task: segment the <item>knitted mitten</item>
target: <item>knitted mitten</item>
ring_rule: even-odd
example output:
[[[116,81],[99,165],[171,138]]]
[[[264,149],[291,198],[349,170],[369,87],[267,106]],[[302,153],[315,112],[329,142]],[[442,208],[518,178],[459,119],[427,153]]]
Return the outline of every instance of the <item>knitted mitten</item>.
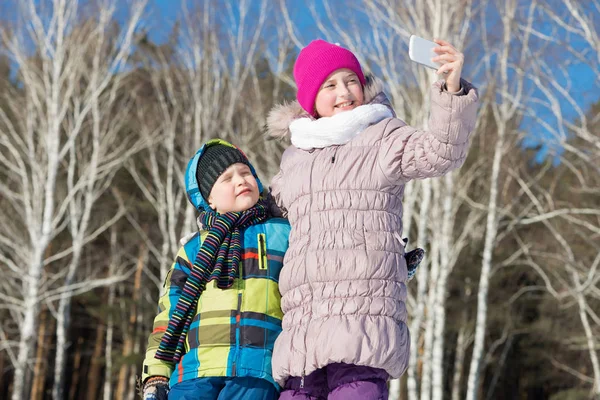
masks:
[[[153,376],[148,378],[144,384],[143,391],[143,400],[167,400],[168,398],[169,387],[168,385],[169,381],[166,377],[160,376]]]

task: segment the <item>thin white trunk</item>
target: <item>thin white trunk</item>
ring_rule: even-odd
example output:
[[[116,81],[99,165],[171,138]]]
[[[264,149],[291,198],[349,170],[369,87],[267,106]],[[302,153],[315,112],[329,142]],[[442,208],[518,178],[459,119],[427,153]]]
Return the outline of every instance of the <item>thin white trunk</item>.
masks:
[[[63,286],[68,287],[74,283],[79,266],[93,207],[98,195],[96,187],[98,179],[98,170],[101,149],[100,138],[102,134],[100,126],[102,115],[101,116],[98,96],[100,95],[99,80],[101,72],[100,60],[101,55],[97,52],[93,58],[89,88],[97,94],[89,99],[92,122],[92,146],[90,155],[84,152],[86,160],[79,159],[75,143],[71,145],[69,151],[70,157],[68,166],[67,185],[70,193],[77,193],[75,186],[75,179],[85,179],[86,184],[79,200],[77,195],[69,203],[69,217],[73,254]],[[64,382],[66,359],[69,345],[67,336],[70,326],[70,321],[72,293],[64,292],[60,297],[58,311],[56,331],[57,338],[54,375],[53,394],[54,399],[61,399],[65,397]],[[103,29],[109,15],[104,12],[100,18],[99,29]],[[76,177],[75,169],[82,169],[81,163],[88,161],[84,174]],[[99,36],[96,40],[99,47],[104,43],[104,32],[100,31]]]
[[[483,252],[483,258],[478,291],[477,311],[474,344],[469,373],[467,393],[467,400],[477,400],[479,393],[479,379],[482,360],[484,353],[484,342],[486,330],[487,312],[487,303],[493,252],[497,234],[497,220],[498,216],[497,203],[500,168],[503,150],[506,126],[501,123],[498,127],[498,137],[495,146],[494,155],[490,180],[490,194],[486,227],[486,233]]]
[[[389,386],[389,400],[399,400],[400,398],[400,391],[401,387],[400,383],[400,379],[394,379],[390,381]]]
[[[430,252],[425,258],[424,262],[420,265],[417,277],[418,283],[416,302],[417,306],[410,326],[411,338],[411,343],[409,359],[408,393],[409,399],[413,400],[419,399],[418,384],[418,373],[419,351],[418,346],[422,322],[425,317],[425,310],[427,310],[427,319],[429,323],[432,309],[428,305],[429,297],[428,291],[429,279],[429,265],[433,266],[433,257],[437,247],[434,243],[430,248]],[[434,189],[431,180],[420,181],[421,187],[421,202],[418,227],[418,247],[426,249],[429,241],[428,232],[430,211]],[[425,390],[430,391],[430,373],[428,369],[431,365],[425,354],[421,362],[423,367],[421,377],[421,392],[425,384]],[[428,89],[433,82],[432,75],[421,76],[420,80],[423,90],[423,104],[429,104],[430,94]],[[419,116],[418,120],[422,121],[423,129],[427,129],[429,122],[428,117],[421,106],[417,112]],[[426,322],[425,341],[427,341],[427,330],[429,326]],[[423,379],[427,374],[427,381],[423,384]],[[433,198],[433,205],[437,201]]]
[[[434,312],[435,317],[434,340],[432,359],[432,398],[435,400],[442,400],[443,396],[443,386],[444,366],[443,362],[444,348],[444,340],[446,313],[445,303],[447,296],[447,290],[448,278],[452,268],[450,264],[450,256],[452,239],[452,228],[453,222],[452,209],[454,174],[450,173],[443,177],[444,185],[442,200],[443,216],[440,236],[437,240],[440,244],[440,271],[439,278],[435,287]]]
[[[514,37],[513,28],[517,7],[517,0],[509,0],[501,3],[504,8],[500,11],[502,18],[503,39],[498,60],[499,70],[498,86],[504,91],[516,84],[516,88],[498,104],[492,104],[492,111],[498,131],[495,145],[490,182],[490,195],[487,210],[487,219],[481,272],[478,290],[477,311],[474,342],[469,372],[467,392],[467,400],[476,400],[479,395],[479,380],[484,352],[484,344],[486,329],[489,285],[493,251],[496,244],[498,217],[498,193],[500,169],[503,153],[508,121],[515,117],[516,111],[521,104],[523,81],[522,75],[517,75],[516,81],[509,81],[509,72],[513,67],[509,67],[511,43]],[[528,65],[527,56],[528,42],[535,13],[537,1],[533,0],[529,5],[528,29],[524,32],[519,64]],[[492,75],[488,65],[488,77],[492,80]],[[487,50],[487,41],[484,46]]]
[[[105,362],[104,384],[103,389],[103,400],[111,400],[112,396],[112,353],[113,341],[114,323],[113,318],[111,314],[109,314],[107,324],[105,354],[106,361]],[[114,303],[115,293],[115,289],[111,286],[109,290],[109,294],[108,307],[111,308]]]
[[[434,230],[434,237],[431,244],[430,259],[431,257],[431,269],[426,303],[427,309],[425,327],[423,365],[423,370],[421,380],[421,400],[428,400],[431,398],[432,386],[433,349],[435,328],[435,295],[440,273],[440,244],[438,231]],[[440,189],[439,180],[433,180],[432,183],[433,194],[432,221],[439,221],[442,215],[440,208]]]
[[[70,345],[67,340],[68,331],[70,327],[70,321],[72,293],[65,292],[60,295],[59,305],[56,320],[56,349],[54,375],[53,394],[53,398],[58,399],[64,398],[64,376],[66,361],[66,356],[69,350]],[[64,283],[66,287],[73,284],[77,267],[80,259],[82,244],[74,244],[75,248],[73,259],[70,264],[68,273]]]
[[[425,326],[422,363],[421,389],[420,400],[427,400],[431,399],[432,381],[433,351],[435,320],[434,306],[435,296],[435,288],[439,275],[439,244],[436,240],[432,240],[430,256],[431,258],[431,267],[429,285],[429,289],[426,300],[427,309],[425,322]]]
[[[444,331],[446,327],[446,299],[448,280],[452,267],[449,263],[450,259],[450,245],[452,242],[451,231],[452,219],[452,192],[453,174],[449,174],[444,177],[444,189],[442,193],[442,207],[443,211],[442,228],[436,240],[439,242],[440,262],[440,268],[439,277],[435,286],[434,299],[434,306],[433,310],[435,322],[435,326],[433,336],[432,367],[432,399],[439,400],[443,399],[444,381]]]
[[[136,391],[136,366],[132,366],[128,369],[130,369],[129,374],[128,383],[126,387],[126,391],[125,398],[128,400],[134,400]],[[139,351],[139,344],[134,351]]]
[[[412,224],[414,208],[418,193],[415,181],[410,181],[405,188],[404,196],[403,219],[404,226],[403,227],[402,236],[408,237],[410,243],[414,242],[410,237],[410,231]],[[401,387],[400,378],[396,379],[391,379],[389,386],[389,400],[400,400],[400,391]]]
[[[105,353],[105,368],[104,375],[103,400],[111,400],[112,396],[112,355],[113,339],[114,325],[112,309],[115,298],[115,285],[111,285],[109,288],[109,292],[107,304],[109,312],[107,321]],[[113,275],[116,269],[118,263],[117,254],[117,232],[115,226],[111,230],[111,262],[109,268],[109,275]]]
[[[68,302],[69,294],[62,294],[59,303],[56,325],[57,349],[55,357],[54,382],[52,393],[54,399],[60,399],[64,398],[64,390],[63,373],[65,362],[65,357],[68,350],[67,337],[67,328],[70,322],[70,300]]]
[[[451,400],[460,400],[461,389],[461,385],[462,377],[464,369],[465,347],[466,335],[466,318],[464,318],[460,328],[457,340],[455,354],[454,370],[452,384],[452,391]]]
[[[407,384],[408,388],[408,396],[410,400],[414,400],[418,399],[418,364],[419,356],[418,345],[421,329],[421,324],[424,318],[425,306],[425,298],[427,289],[429,270],[429,254],[419,267],[417,274],[417,280],[418,286],[416,300],[416,309],[413,313],[410,329],[411,335],[411,340],[409,361],[408,378]],[[421,190],[421,201],[418,228],[418,247],[426,248],[428,240],[427,222],[431,203],[431,180],[425,180],[420,182]]]
[[[54,380],[52,392],[54,399],[62,399],[65,397],[64,388],[64,373],[66,362],[66,356],[69,345],[67,341],[67,337],[70,324],[71,302],[72,295],[69,291],[61,293],[60,297],[57,315],[56,330],[56,351],[54,369]],[[91,206],[87,200],[89,196],[94,194],[89,192],[85,195],[86,199],[86,206],[82,216],[80,208],[80,202],[73,199],[69,205],[70,213],[70,230],[72,242],[73,254],[64,283],[65,287],[68,287],[74,283],[76,271],[79,265],[83,244],[83,235],[86,229]],[[70,158],[68,168],[68,174],[67,178],[69,191],[74,192],[74,185],[76,162],[75,146],[72,145],[70,151]],[[88,185],[95,181],[95,176],[89,176]],[[91,166],[92,171],[96,171],[96,164]]]
[[[38,249],[34,258],[35,261],[30,266],[29,273],[26,277],[26,294],[24,304],[25,308],[23,322],[20,329],[20,334],[17,359],[17,363],[15,369],[13,383],[12,400],[21,400],[28,397],[25,383],[29,369],[28,363],[34,347],[36,339],[36,323],[39,309],[38,298],[40,280],[42,265],[42,259],[43,249]]]
[[[27,364],[34,348],[36,339],[36,324],[39,308],[38,299],[41,275],[43,268],[43,258],[50,239],[53,225],[52,218],[54,211],[54,193],[56,185],[57,171],[59,163],[58,156],[59,140],[59,127],[50,114],[48,128],[46,153],[47,159],[47,174],[44,181],[44,204],[42,218],[38,223],[30,220],[30,238],[34,256],[32,260],[26,278],[26,287],[24,299],[25,308],[23,322],[20,330],[19,349],[15,368],[12,400],[21,400],[26,397],[27,388],[25,388]],[[48,112],[57,113],[57,103],[48,100]],[[34,227],[39,227],[39,231],[35,231]],[[31,214],[27,216],[33,218]]]
[[[36,220],[39,214],[35,207],[31,213],[27,213],[31,245],[34,256],[31,262],[25,281],[24,303],[25,307],[23,323],[20,330],[19,349],[15,368],[12,400],[21,400],[27,397],[25,392],[29,389],[25,385],[29,359],[35,345],[36,337],[36,322],[39,310],[38,299],[41,275],[43,268],[43,258],[50,239],[53,228],[53,219],[55,204],[55,192],[59,163],[60,123],[58,119],[59,99],[60,90],[58,80],[64,56],[62,49],[58,40],[52,64],[48,66],[50,76],[45,76],[51,86],[49,92],[43,93],[45,105],[47,106],[47,115],[40,115],[47,127],[46,138],[46,147],[42,150],[46,160],[46,175],[42,174],[41,183],[44,187],[43,198],[43,209],[40,221]],[[56,27],[59,32],[64,23],[60,10],[64,5],[59,3],[57,12],[58,16]],[[20,66],[27,72],[31,73],[29,65],[24,64]],[[21,48],[15,50],[18,56],[24,57]],[[38,20],[38,15],[33,11],[32,19]],[[35,196],[28,196],[31,202],[36,202]],[[35,182],[31,190],[37,191]],[[36,166],[32,165],[32,168],[42,167],[42,165]],[[40,162],[36,158],[31,162]]]

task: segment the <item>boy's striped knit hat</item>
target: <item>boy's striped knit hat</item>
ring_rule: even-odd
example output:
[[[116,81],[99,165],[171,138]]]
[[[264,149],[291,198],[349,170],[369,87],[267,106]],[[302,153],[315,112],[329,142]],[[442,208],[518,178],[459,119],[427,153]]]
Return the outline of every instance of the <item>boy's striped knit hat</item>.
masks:
[[[293,72],[295,81],[297,86],[297,99],[304,110],[314,117],[316,117],[315,100],[321,85],[330,74],[339,69],[345,68],[349,69],[356,74],[363,87],[366,82],[359,62],[355,55],[350,51],[338,45],[327,42],[323,40],[315,40],[301,50],[295,63]]]

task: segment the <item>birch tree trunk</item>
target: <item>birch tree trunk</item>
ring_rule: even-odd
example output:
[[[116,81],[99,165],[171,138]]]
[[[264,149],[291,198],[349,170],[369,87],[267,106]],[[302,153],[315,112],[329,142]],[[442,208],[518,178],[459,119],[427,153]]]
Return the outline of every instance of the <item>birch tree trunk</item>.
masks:
[[[517,8],[517,0],[512,0],[501,3],[504,7],[501,13],[503,34],[502,46],[498,62],[498,86],[503,94],[500,104],[492,104],[492,110],[497,129],[497,136],[492,164],[486,226],[482,265],[477,298],[477,309],[474,342],[468,380],[467,400],[476,400],[479,395],[479,380],[484,352],[484,343],[487,326],[487,303],[493,252],[498,231],[498,217],[499,213],[498,198],[498,189],[500,185],[500,172],[509,121],[515,117],[521,106],[523,83],[523,74],[517,74],[517,79],[513,78],[509,81],[509,74],[514,67],[510,62],[511,46],[513,39],[512,27],[515,21],[515,15]],[[521,44],[521,51],[515,63],[521,68],[528,64],[526,60],[532,24],[537,2],[534,0],[529,4],[527,26]],[[492,79],[492,73],[488,67],[488,76]],[[486,41],[483,49],[489,50]]]
[[[118,220],[123,213],[120,209],[109,222],[98,226],[90,224],[94,206],[97,200],[110,184],[111,179],[119,165],[113,163],[111,151],[124,160],[130,148],[112,144],[109,137],[116,141],[128,110],[125,104],[116,104],[117,94],[121,88],[122,73],[113,78],[114,70],[123,66],[132,50],[133,35],[139,22],[147,0],[133,2],[132,15],[124,25],[123,45],[105,54],[103,50],[107,48],[110,38],[106,37],[116,8],[113,2],[105,4],[100,8],[95,35],[87,36],[96,50],[92,55],[86,54],[88,49],[78,43],[77,38],[69,47],[70,53],[81,52],[82,59],[91,58],[91,69],[79,79],[88,78],[89,85],[86,89],[92,95],[75,96],[75,101],[83,101],[89,111],[84,115],[75,114],[75,118],[87,119],[91,124],[91,147],[86,139],[80,149],[74,136],[68,147],[69,160],[67,174],[67,187],[72,196],[68,201],[69,229],[72,240],[72,254],[63,287],[69,288],[76,283],[76,276],[85,243],[92,237],[97,236]],[[53,396],[57,399],[64,398],[64,378],[66,358],[69,346],[67,338],[70,322],[72,291],[66,290],[61,293],[58,307],[56,335],[57,339],[54,377]],[[77,14],[77,3],[65,3],[73,17],[69,24],[75,25]],[[96,286],[98,283],[88,285],[87,291]],[[107,160],[103,159],[105,153],[111,154]],[[89,232],[91,225],[94,231]],[[108,164],[112,170],[106,168]]]
[[[417,282],[416,309],[413,313],[410,327],[411,335],[411,352],[409,358],[408,381],[408,389],[409,399],[417,399],[419,391],[417,383],[418,374],[417,367],[419,355],[419,350],[418,346],[422,322],[424,318],[425,308],[425,299],[429,277],[429,257],[426,257],[420,266],[417,275]],[[430,180],[426,180],[420,183],[421,191],[421,199],[418,229],[418,247],[425,248],[428,242],[428,216],[430,211],[431,197],[431,184]]]
[[[432,376],[433,364],[433,351],[435,335],[435,294],[440,275],[440,250],[441,242],[438,240],[440,235],[438,231],[433,231],[431,243],[431,248],[429,256],[431,260],[431,266],[429,282],[429,288],[426,299],[425,330],[424,334],[423,355],[422,361],[423,365],[421,380],[421,389],[420,396],[421,400],[429,400],[432,396],[433,374]],[[439,180],[432,180],[432,201],[431,220],[438,221],[442,219],[440,184]]]
[[[471,297],[472,291],[471,282],[470,278],[467,278],[464,283],[465,287],[463,298],[463,310],[461,313],[461,322],[458,334],[455,353],[456,353],[453,371],[452,390],[451,400],[460,400],[461,398],[463,373],[464,369],[465,355],[468,343],[467,336],[468,328],[468,317],[467,304]]]
[[[28,397],[28,388],[24,386],[28,376],[30,357],[36,343],[35,331],[39,308],[39,296],[44,254],[56,226],[53,220],[55,209],[55,190],[59,164],[60,136],[59,105],[60,87],[59,76],[63,66],[65,49],[61,41],[56,41],[53,57],[48,59],[48,53],[44,52],[46,64],[46,77],[49,90],[36,93],[30,98],[25,99],[25,110],[33,115],[37,106],[36,102],[43,102],[46,111],[40,115],[40,127],[35,127],[33,120],[20,128],[27,134],[28,144],[33,145],[34,130],[41,127],[46,133],[46,139],[41,150],[43,159],[36,159],[32,149],[28,156],[21,156],[14,146],[12,153],[22,167],[19,176],[23,191],[23,204],[14,204],[15,209],[22,209],[29,235],[28,239],[31,257],[23,265],[27,266],[25,270],[23,300],[23,320],[20,327],[18,353],[15,367],[12,400],[19,400]],[[32,79],[28,83],[35,87],[40,82],[36,82],[36,67],[27,61],[26,51],[16,39],[4,36],[3,40],[9,52],[13,55],[26,79]],[[23,5],[23,19],[34,21],[34,39],[45,40],[46,34],[40,25],[40,21],[33,2]],[[43,168],[37,182],[35,176],[29,176],[25,168],[26,164]],[[64,13],[57,12],[56,35],[63,35],[60,29],[64,28]],[[11,130],[12,136],[20,136],[20,132],[16,128]],[[8,119],[2,110],[3,120]],[[12,147],[9,143],[4,143],[8,148]]]
[[[106,343],[104,353],[106,358],[105,367],[103,391],[103,400],[112,400],[112,381],[113,367],[112,358],[113,344],[114,322],[112,308],[113,310],[116,289],[114,285],[108,287],[108,299],[107,304],[109,312],[107,320],[106,338],[105,343]],[[117,245],[117,237],[118,237],[116,228],[113,226],[110,231],[110,255],[109,274],[113,275],[116,270],[119,263],[119,255]]]
[[[12,273],[23,277],[22,302],[22,318],[20,322],[19,343],[15,364],[13,399],[27,398],[29,367],[36,342],[35,332],[40,300],[53,301],[70,290],[69,285],[59,289],[41,285],[46,279],[46,269],[52,262],[68,256],[77,257],[73,248],[63,250],[45,259],[46,250],[52,239],[65,229],[71,200],[79,193],[87,189],[83,181],[75,182],[73,188],[76,192],[67,192],[58,180],[67,174],[68,156],[90,116],[93,99],[98,99],[121,69],[130,46],[139,13],[125,27],[117,48],[94,48],[92,44],[97,36],[104,34],[110,21],[101,18],[111,14],[114,7],[106,3],[98,23],[81,24],[77,0],[52,0],[42,4],[32,0],[21,1],[16,11],[15,28],[10,34],[4,28],[0,33],[6,54],[13,60],[23,89],[11,88],[14,95],[0,112],[2,157],[0,163],[7,168],[10,185],[0,184],[0,190],[6,198],[14,224],[26,227],[23,234],[4,236],[4,230],[0,235],[1,245],[25,250],[11,252],[22,269],[11,268]],[[102,60],[102,68],[95,70],[93,65],[88,65],[90,49],[109,52],[98,56],[97,60]],[[58,329],[60,344],[64,343],[64,319],[69,309],[63,301]],[[98,72],[96,85],[87,86],[90,70]],[[63,362],[64,347],[57,350],[59,371]],[[56,373],[57,381],[57,393],[61,393],[61,373]]]
[[[537,268],[538,273],[545,279],[547,290],[561,305],[566,294],[577,306],[582,329],[580,341],[588,354],[592,375],[582,374],[572,367],[559,365],[561,369],[593,385],[591,389],[596,397],[600,399],[600,363],[598,356],[597,330],[600,325],[600,318],[590,306],[598,297],[597,289],[590,289],[590,282],[598,282],[599,276],[597,270],[600,260],[597,244],[588,242],[591,236],[596,238],[600,231],[597,218],[585,219],[584,215],[595,214],[598,209],[579,209],[568,203],[562,210],[558,204],[547,204],[535,198],[547,196],[548,192],[546,188],[539,194],[530,193],[539,214],[528,219],[535,223],[542,222],[553,235],[562,252],[564,275],[556,284],[561,286],[561,290],[555,290],[549,282],[548,276],[552,276],[554,271]],[[529,76],[541,94],[540,99],[546,110],[536,115],[532,111],[529,116],[542,126],[547,126],[556,144],[551,149],[552,156],[559,157],[562,163],[570,166],[577,179],[578,183],[567,189],[577,193],[599,193],[592,187],[597,187],[598,161],[600,154],[600,139],[598,135],[598,120],[593,106],[587,113],[580,104],[579,94],[571,89],[571,79],[564,82],[556,77],[556,66],[545,57],[541,57],[534,63],[536,67]],[[560,46],[579,67],[588,68],[595,77],[600,73],[600,33],[597,22],[600,10],[584,2],[562,0],[559,9],[544,7],[543,12],[548,19],[544,21],[561,35],[567,32],[577,38],[578,46],[567,45]],[[570,229],[561,230],[551,219],[564,219]],[[597,91],[598,80],[590,80],[587,90],[591,92]],[[549,38],[544,38],[551,50],[559,47]],[[587,248],[596,255],[593,260],[585,256]],[[545,118],[548,114],[554,119],[556,124],[548,124]],[[576,251],[570,247],[574,240],[580,247]],[[575,117],[569,118],[567,114],[575,112]],[[574,231],[576,236],[565,237]],[[581,43],[587,45],[582,51]]]
[[[444,389],[443,384],[444,366],[443,362],[444,348],[445,321],[446,313],[445,307],[447,295],[448,278],[453,266],[450,262],[451,245],[452,241],[453,214],[452,205],[454,194],[452,190],[454,183],[454,174],[450,173],[443,178],[442,203],[442,223],[439,240],[440,244],[440,272],[438,281],[435,286],[434,303],[434,307],[432,311],[435,315],[434,342],[432,357],[433,367],[432,398],[435,400],[442,400]]]
[[[484,352],[484,340],[486,331],[487,309],[487,298],[488,294],[492,259],[492,254],[494,247],[497,230],[497,201],[500,167],[504,145],[505,130],[505,126],[498,126],[498,136],[495,147],[490,180],[490,197],[488,205],[488,211],[486,227],[486,232],[481,273],[479,282],[475,336],[468,383],[467,396],[467,400],[476,400],[479,392],[479,378],[482,360]]]
[[[463,320],[464,322],[459,331],[456,344],[456,354],[453,371],[454,369],[452,384],[452,389],[451,400],[460,400],[461,392],[461,383],[464,367],[466,332],[467,329],[465,325],[467,321]]]
[[[403,211],[403,236],[408,238],[410,244],[411,242],[410,233],[414,216],[414,207],[417,199],[418,191],[415,187],[415,182],[411,181],[405,187]],[[390,400],[399,400],[401,396],[401,378],[396,379],[392,379],[389,384],[389,396]],[[407,303],[407,307],[413,311],[416,307],[416,303],[414,299],[412,299],[413,306]],[[409,303],[411,303],[410,294],[409,292]],[[410,247],[414,247],[411,244]]]

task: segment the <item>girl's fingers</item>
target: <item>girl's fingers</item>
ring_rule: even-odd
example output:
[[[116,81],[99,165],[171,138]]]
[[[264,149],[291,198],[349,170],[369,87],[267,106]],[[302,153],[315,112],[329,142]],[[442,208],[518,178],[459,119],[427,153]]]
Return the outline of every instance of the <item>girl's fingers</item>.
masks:
[[[447,66],[451,64],[445,64],[439,68],[436,72],[439,75],[443,73],[447,73],[448,72],[448,68]]]
[[[455,51],[457,51],[455,47],[450,43],[446,41],[438,39],[437,39],[433,41],[435,42],[443,47],[448,47],[454,50]]]
[[[434,42],[442,45],[447,45],[451,46],[452,45],[448,42],[444,40],[440,39],[434,39]]]
[[[436,72],[438,75],[440,74],[449,72],[454,70],[459,67],[459,64],[456,62],[450,62],[452,63],[448,63],[441,66]]]
[[[432,61],[437,62],[446,62],[436,71],[438,75],[444,74],[448,74],[449,72],[458,71],[459,75],[464,61],[464,55],[448,42],[444,40],[438,39],[434,39],[434,42],[440,45],[432,50],[439,55],[432,58]]]
[[[455,54],[459,52],[453,47],[444,45],[445,46],[441,46],[433,48],[433,51],[437,53],[446,53]]]
[[[445,61],[452,62],[457,60],[458,59],[457,55],[453,54],[446,53],[432,58],[432,61],[436,62],[439,61]]]

